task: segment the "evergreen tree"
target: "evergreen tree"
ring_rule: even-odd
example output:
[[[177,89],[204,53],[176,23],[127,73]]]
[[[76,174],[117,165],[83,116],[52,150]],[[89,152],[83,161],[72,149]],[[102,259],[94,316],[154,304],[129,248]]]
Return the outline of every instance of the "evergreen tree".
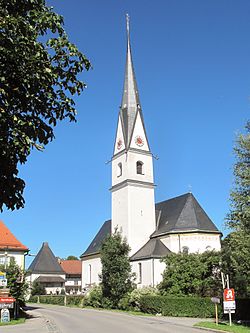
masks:
[[[227,217],[226,224],[227,222],[227,226],[237,231],[242,231],[250,234],[250,122],[247,122],[245,134],[240,134],[236,142],[236,146],[234,149],[236,157],[236,162],[234,168],[235,185],[230,195],[231,203],[231,210]]]
[[[134,275],[131,271],[131,267],[129,259],[129,253],[130,249],[128,244],[126,240],[122,238],[121,234],[115,230],[115,233],[107,237],[107,238],[103,243],[101,249],[101,258],[102,268],[101,281],[102,293],[103,297],[107,299],[112,307],[117,307],[119,301],[125,294],[129,292],[133,289],[133,285]]]
[[[32,285],[31,294],[32,296],[37,295],[46,295],[46,290],[44,286],[40,283],[36,281],[34,281]]]

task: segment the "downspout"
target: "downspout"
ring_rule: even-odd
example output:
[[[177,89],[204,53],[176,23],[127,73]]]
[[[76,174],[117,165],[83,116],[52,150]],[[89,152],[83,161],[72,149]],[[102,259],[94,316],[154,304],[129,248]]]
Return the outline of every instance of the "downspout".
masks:
[[[179,253],[181,253],[181,237],[179,233],[178,235],[179,249]]]
[[[154,258],[152,258],[152,286],[154,287],[155,286],[154,279],[154,274],[155,276],[154,271]]]

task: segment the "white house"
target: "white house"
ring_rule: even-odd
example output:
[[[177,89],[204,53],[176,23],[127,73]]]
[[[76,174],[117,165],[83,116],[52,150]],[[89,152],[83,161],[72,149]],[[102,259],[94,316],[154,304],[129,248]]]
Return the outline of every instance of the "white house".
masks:
[[[112,161],[112,185],[111,189],[112,203],[112,219],[104,223],[87,249],[81,256],[82,264],[82,287],[100,283],[99,274],[101,273],[100,248],[104,239],[117,228],[127,240],[131,250],[131,259],[132,270],[137,274],[137,286],[155,286],[162,280],[162,273],[165,267],[164,263],[160,262],[161,258],[172,252],[202,252],[209,249],[220,250],[220,241],[221,233],[210,219],[194,197],[192,193],[187,193],[159,203],[155,203],[154,194],[155,189],[153,171],[153,159],[147,135],[132,61],[128,20],[127,23],[127,47],[126,66],[122,101],[119,114]]]
[[[2,221],[0,221],[0,264],[5,266],[6,267],[9,263],[12,257],[22,270],[24,270],[25,266],[25,257],[28,253],[29,251],[28,247],[27,247],[20,242],[12,233]]]
[[[36,256],[30,265],[27,273],[26,280],[29,284],[31,289],[34,281],[38,282],[44,286],[47,294],[57,294],[61,292],[61,290],[65,290],[65,280],[66,274],[65,272],[59,263],[57,259],[51,250],[47,242],[44,242],[41,248]]]

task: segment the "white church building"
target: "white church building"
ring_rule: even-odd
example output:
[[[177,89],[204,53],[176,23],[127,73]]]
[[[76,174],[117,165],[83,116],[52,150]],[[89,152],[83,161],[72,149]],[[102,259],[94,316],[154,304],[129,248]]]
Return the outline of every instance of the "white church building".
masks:
[[[173,252],[202,252],[213,249],[220,250],[221,245],[220,241],[221,233],[210,219],[191,193],[184,194],[155,204],[155,188],[153,172],[153,158],[146,132],[132,60],[129,31],[129,23],[127,17],[127,51],[126,66],[122,102],[119,113],[112,163],[112,185],[111,189],[112,203],[112,219],[104,222],[100,229],[86,250],[81,256],[82,264],[82,288],[87,287],[100,283],[99,275],[101,271],[100,248],[105,238],[117,228],[127,240],[131,249],[130,258],[132,269],[136,274],[137,287],[148,286],[156,286],[162,279],[162,274],[165,268],[165,264],[161,262],[162,258]]]

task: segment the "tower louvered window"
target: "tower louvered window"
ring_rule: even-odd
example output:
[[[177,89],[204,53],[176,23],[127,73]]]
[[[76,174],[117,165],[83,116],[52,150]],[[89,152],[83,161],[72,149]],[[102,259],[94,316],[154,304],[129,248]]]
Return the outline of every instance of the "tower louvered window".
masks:
[[[137,161],[136,166],[137,174],[143,174],[143,163],[141,161]]]

